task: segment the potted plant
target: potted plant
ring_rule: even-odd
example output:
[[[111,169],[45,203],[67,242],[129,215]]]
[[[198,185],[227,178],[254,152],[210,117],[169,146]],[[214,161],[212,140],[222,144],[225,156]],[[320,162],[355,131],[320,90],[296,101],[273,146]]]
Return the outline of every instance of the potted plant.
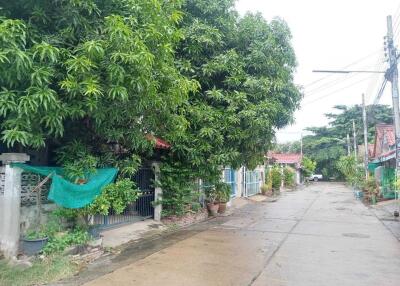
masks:
[[[370,176],[365,182],[363,187],[364,191],[368,194],[368,198],[369,198],[371,204],[376,204],[377,200],[377,195],[379,190],[376,182],[374,177]]]
[[[218,211],[220,214],[225,213],[227,206],[227,202],[228,202],[230,198],[231,190],[228,184],[221,182],[219,182],[216,186],[217,195],[217,199],[219,204],[219,207]]]
[[[23,243],[23,253],[29,256],[34,255],[40,253],[43,248],[44,248],[48,241],[48,235],[47,235],[45,230],[43,229],[39,229],[41,230],[32,230],[28,232],[27,233],[22,239]]]
[[[36,227],[34,230],[28,231],[26,235],[22,238],[23,244],[23,252],[27,255],[34,255],[39,253],[48,242],[48,236],[45,228],[42,224],[42,215],[41,198],[42,200],[41,192],[41,188],[40,183],[36,190],[35,188],[36,194]]]
[[[219,204],[217,201],[218,194],[215,187],[211,187],[206,190],[206,192],[207,208],[211,216],[217,216],[219,208]]]

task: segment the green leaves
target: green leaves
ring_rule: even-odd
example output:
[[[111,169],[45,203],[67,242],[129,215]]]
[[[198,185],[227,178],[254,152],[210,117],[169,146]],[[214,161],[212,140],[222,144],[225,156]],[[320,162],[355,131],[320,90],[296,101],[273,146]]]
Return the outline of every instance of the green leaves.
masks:
[[[89,73],[92,69],[96,67],[96,66],[88,57],[84,56],[73,56],[65,62],[67,69],[68,73],[82,74]]]
[[[110,97],[110,98],[115,99],[119,99],[124,101],[128,99],[128,94],[127,89],[123,86],[111,86],[111,87],[108,93]]]
[[[10,129],[2,131],[2,139],[6,144],[9,147],[13,146],[15,142],[19,142],[20,144],[24,146],[28,146],[29,144],[29,139],[31,136],[28,132],[19,130],[18,128],[12,128],[14,129]]]
[[[198,88],[197,82],[188,79],[181,75],[175,63],[175,45],[181,34],[176,25],[182,18],[183,13],[179,9],[180,4],[175,1],[112,0],[107,2],[83,0],[27,3],[21,0],[17,0],[10,4],[2,5],[5,17],[0,18],[0,86],[4,88],[0,100],[1,132],[9,130],[8,144],[29,144],[45,140],[51,141],[67,135],[63,140],[69,142],[74,136],[79,136],[95,145],[107,144],[111,138],[116,140],[132,153],[151,150],[150,144],[144,144],[144,133],[152,133],[168,137],[168,134],[182,133],[185,128],[181,123],[187,123],[177,111],[188,98],[188,93]],[[30,140],[20,136],[14,136],[15,129],[29,134]]]
[[[7,90],[8,89],[3,88],[3,89],[0,93],[0,116],[6,117],[10,112],[15,112],[17,109],[17,100],[16,102],[17,97],[15,93],[15,92]]]
[[[42,44],[36,44],[32,49],[33,54],[33,58],[34,60],[38,60],[41,62],[46,62],[52,64],[57,63],[60,51],[59,50],[59,49],[45,42],[40,43]]]
[[[240,18],[235,10],[233,1],[189,0],[184,3],[184,17],[181,24],[184,38],[178,49],[178,66],[185,75],[198,81],[200,85],[198,92],[190,93],[189,101],[183,113],[190,124],[184,134],[174,145],[179,144],[174,149],[179,160],[184,160],[201,178],[218,176],[221,166],[254,166],[263,161],[264,155],[269,148],[276,128],[280,128],[292,121],[294,112],[298,107],[301,95],[293,81],[293,72],[295,65],[294,55],[290,40],[290,33],[283,21],[279,20],[269,23],[259,14],[249,14]]]

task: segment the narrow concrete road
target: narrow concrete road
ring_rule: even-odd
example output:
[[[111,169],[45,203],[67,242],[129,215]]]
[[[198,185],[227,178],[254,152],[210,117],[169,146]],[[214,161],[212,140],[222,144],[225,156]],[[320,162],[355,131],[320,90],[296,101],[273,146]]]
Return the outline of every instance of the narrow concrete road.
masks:
[[[86,284],[95,286],[112,285],[203,285],[253,285],[274,286],[278,285],[309,286],[337,286],[400,285],[400,243],[372,212],[360,202],[355,200],[350,190],[342,185],[334,183],[315,183],[309,187],[297,192],[284,193],[278,201],[273,203],[250,203],[237,211],[231,217],[217,219],[206,223],[199,228],[186,230],[178,236],[153,241],[150,246],[154,251],[144,255],[138,250],[120,254],[129,262],[118,267],[112,272],[97,278]]]

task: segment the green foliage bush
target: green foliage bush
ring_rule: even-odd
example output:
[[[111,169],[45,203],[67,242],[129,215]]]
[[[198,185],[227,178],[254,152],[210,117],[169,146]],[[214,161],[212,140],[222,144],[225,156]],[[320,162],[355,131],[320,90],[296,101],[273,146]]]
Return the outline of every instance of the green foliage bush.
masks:
[[[60,233],[50,236],[48,242],[43,249],[43,253],[46,255],[63,252],[67,247],[75,245],[83,245],[89,241],[89,235],[86,230],[80,229],[74,229],[64,233]]]
[[[283,170],[283,175],[284,185],[287,187],[293,187],[295,184],[295,171],[294,169],[289,167],[285,167]]]
[[[305,156],[303,156],[302,163],[302,169],[303,175],[307,178],[308,178],[312,175],[315,170],[316,166],[316,162],[315,162],[309,158]]]
[[[337,168],[342,174],[348,183],[354,187],[361,189],[364,185],[365,177],[364,169],[358,162],[356,157],[352,156],[342,156],[337,163]]]
[[[231,190],[230,186],[227,184],[223,182],[219,182],[215,185],[215,189],[217,193],[217,198],[216,200],[220,202],[227,202],[230,200]]]
[[[111,209],[117,214],[121,214],[124,210],[128,204],[134,202],[139,196],[139,191],[136,187],[134,182],[129,179],[123,179],[118,181],[103,188],[102,193],[86,208],[86,212],[90,214],[98,214],[107,215]]]
[[[158,184],[163,188],[162,200],[155,203],[161,203],[163,208],[162,213],[163,216],[169,216],[174,215],[181,216],[187,213],[194,204],[196,209],[198,207],[197,203],[199,202],[200,191],[196,189],[196,180],[195,175],[192,169],[186,167],[179,162],[164,162],[161,166],[160,170],[162,175]]]
[[[370,175],[366,181],[364,183],[363,188],[370,196],[377,195],[379,191],[378,185],[374,177]]]
[[[280,167],[276,166],[275,166],[270,170],[271,176],[272,187],[273,191],[279,191],[281,186],[282,180],[282,175]]]

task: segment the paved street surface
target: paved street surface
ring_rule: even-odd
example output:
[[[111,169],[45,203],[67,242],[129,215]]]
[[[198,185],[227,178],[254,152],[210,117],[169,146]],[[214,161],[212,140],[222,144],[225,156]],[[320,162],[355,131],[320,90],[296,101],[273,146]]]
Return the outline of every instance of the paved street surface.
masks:
[[[376,216],[366,207],[354,198],[351,191],[342,185],[334,183],[316,183],[300,191],[284,193],[277,202],[250,203],[238,210],[231,217],[219,218],[182,231],[170,237],[161,237],[140,246],[128,249],[118,257],[82,275],[86,280],[95,279],[85,284],[98,286],[111,285],[254,285],[273,286],[277,285],[310,286],[314,285],[353,286],[359,285],[400,286],[400,243]],[[95,278],[93,273],[99,273],[100,267],[105,275]]]

